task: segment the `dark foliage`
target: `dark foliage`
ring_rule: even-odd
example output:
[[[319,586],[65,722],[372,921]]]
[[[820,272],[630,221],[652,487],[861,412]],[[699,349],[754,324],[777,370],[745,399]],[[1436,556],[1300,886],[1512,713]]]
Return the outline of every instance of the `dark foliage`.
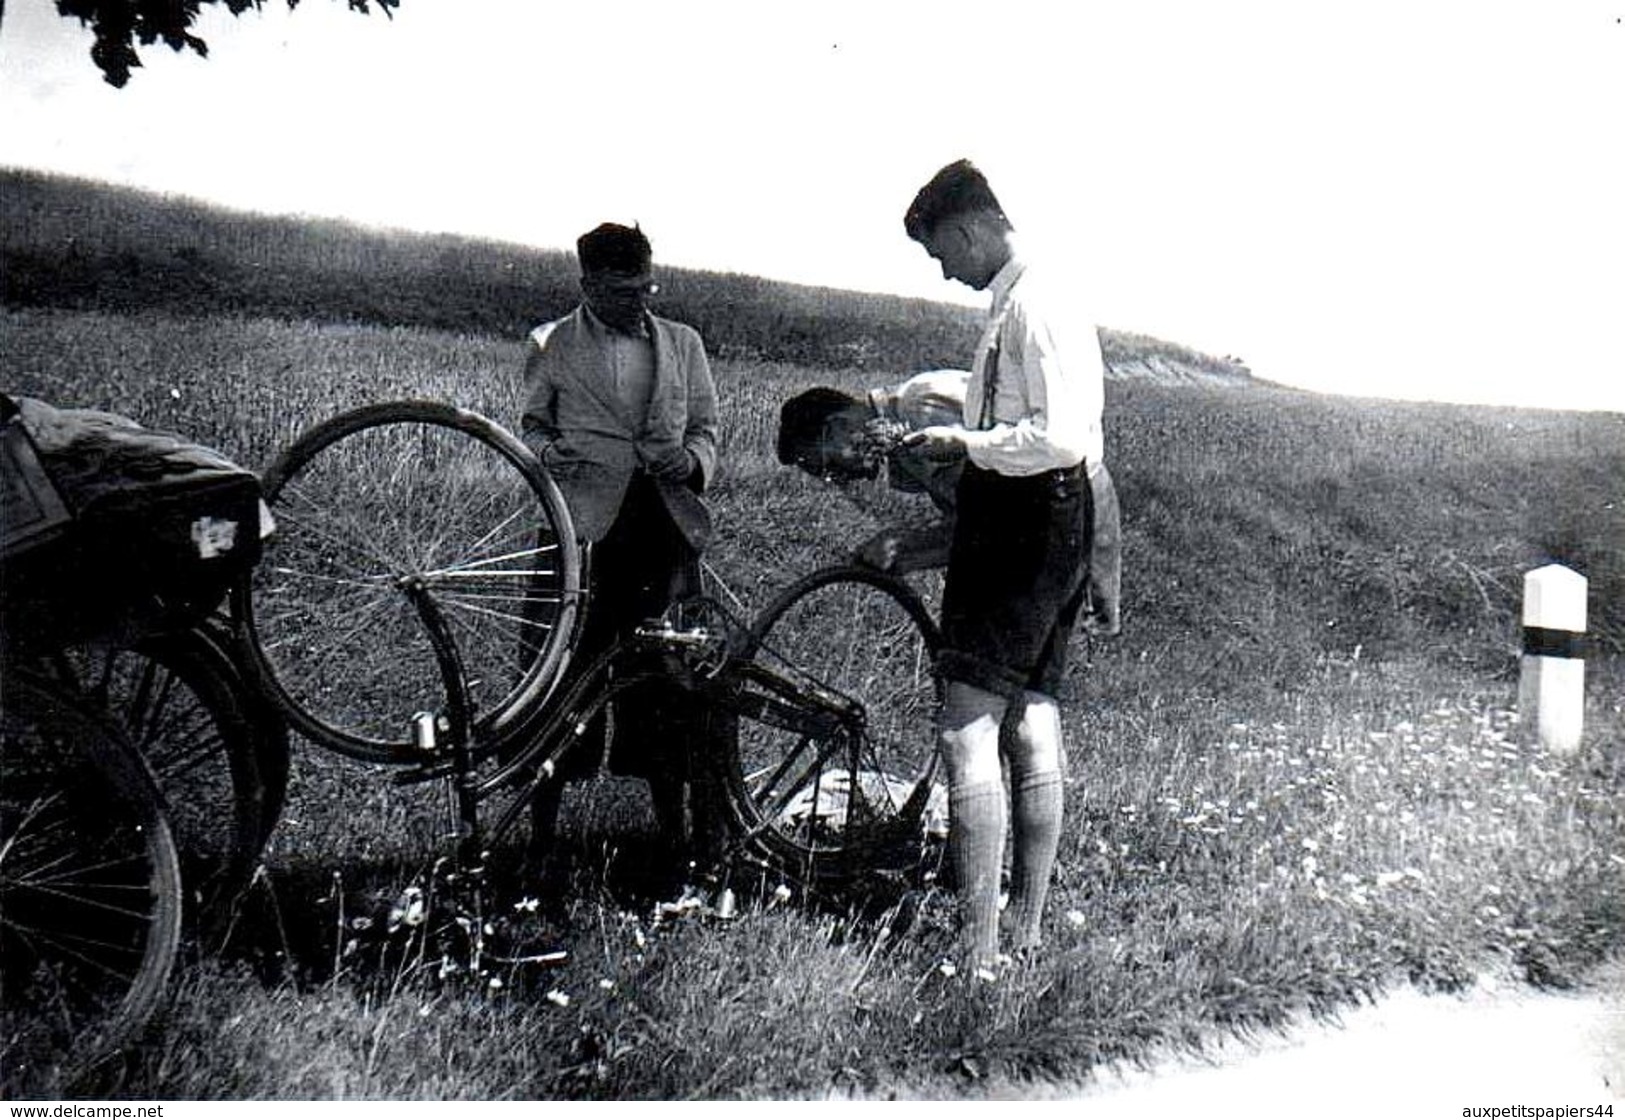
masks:
[[[149,46],[160,41],[177,52],[190,48],[203,58],[208,56],[208,43],[191,32],[203,5],[223,4],[233,16],[262,8],[265,0],[57,0],[58,13],[65,17],[76,18],[93,29],[95,40],[90,57],[109,84],[121,89],[128,83],[132,70],[142,65],[136,46]],[[350,10],[366,14],[375,6],[387,15],[400,4],[400,0],[346,0]],[[300,0],[286,0],[290,10],[297,7]]]

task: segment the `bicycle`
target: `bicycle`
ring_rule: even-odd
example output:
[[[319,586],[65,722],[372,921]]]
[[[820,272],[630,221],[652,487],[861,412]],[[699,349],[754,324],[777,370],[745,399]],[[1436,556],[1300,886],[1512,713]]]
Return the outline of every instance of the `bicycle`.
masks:
[[[460,863],[478,869],[492,845],[510,832],[539,783],[551,781],[593,717],[618,692],[659,673],[702,695],[730,728],[715,757],[728,804],[729,856],[776,869],[815,886],[917,862],[933,808],[940,808],[934,729],[938,629],[908,584],[879,572],[847,567],[816,572],[790,585],[749,625],[711,597],[684,600],[579,671],[566,672],[587,604],[587,567],[559,489],[520,439],[484,416],[434,401],[400,401],[364,407],[319,424],[292,443],[262,475],[262,491],[279,527],[261,563],[232,593],[242,657],[271,704],[309,741],[358,760],[399,766],[399,782],[448,781],[454,799]]]
[[[66,416],[41,404],[0,397],[4,523],[0,649],[5,661],[0,729],[0,979],[6,992],[0,1040],[0,1080],[6,1087],[87,1070],[131,1039],[159,1006],[184,933],[212,937],[252,875],[287,778],[286,736],[258,701],[204,616],[225,591],[235,564],[252,561],[258,482],[245,472],[201,469],[173,482],[123,475],[105,463],[117,450],[118,426],[81,461],[54,442],[45,458],[23,419],[60,433]],[[190,537],[202,526],[218,537],[205,560]],[[248,526],[237,548],[222,545],[225,524]],[[65,492],[47,468],[46,459],[77,484]]]

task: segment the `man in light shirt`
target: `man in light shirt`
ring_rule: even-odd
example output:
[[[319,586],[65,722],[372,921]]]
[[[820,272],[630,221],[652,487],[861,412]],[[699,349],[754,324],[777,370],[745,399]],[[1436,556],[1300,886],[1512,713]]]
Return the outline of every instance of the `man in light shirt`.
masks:
[[[572,313],[532,330],[524,374],[523,437],[558,484],[569,508],[578,538],[588,546],[589,595],[584,627],[571,661],[578,672],[638,624],[661,614],[674,599],[699,591],[701,554],[711,537],[711,520],[701,496],[718,469],[716,388],[701,338],[691,327],[650,314],[647,303],[654,292],[651,245],[640,229],[605,222],[577,240],[583,301]],[[611,772],[644,778],[650,786],[658,827],[672,857],[668,875],[680,875],[689,857],[705,858],[716,834],[718,801],[700,762],[709,721],[702,705],[678,687],[656,680],[628,689],[613,702],[615,732],[607,760]],[[590,777],[604,754],[602,717],[563,761],[567,778]],[[543,847],[553,838],[562,783],[544,783],[533,808],[533,846]]]
[[[992,295],[987,323],[978,343],[959,423],[930,425],[904,439],[930,458],[966,459],[956,494],[956,518],[943,598],[943,649],[938,666],[945,682],[938,741],[949,777],[950,814],[949,853],[958,888],[963,961],[973,975],[987,975],[1001,963],[1001,944],[1018,953],[1037,948],[1063,820],[1062,734],[1057,697],[1065,669],[1068,640],[1085,600],[1094,514],[1088,469],[1102,460],[1103,359],[1094,329],[1062,337],[1067,308],[1048,293],[1018,253],[1013,228],[982,172],[963,159],[942,169],[919,191],[904,216],[905,231],[941,266],[943,276]],[[1001,940],[999,899],[1002,858],[1007,830],[1014,840],[1009,899]],[[1006,806],[1000,758],[1009,768],[1010,800]]]

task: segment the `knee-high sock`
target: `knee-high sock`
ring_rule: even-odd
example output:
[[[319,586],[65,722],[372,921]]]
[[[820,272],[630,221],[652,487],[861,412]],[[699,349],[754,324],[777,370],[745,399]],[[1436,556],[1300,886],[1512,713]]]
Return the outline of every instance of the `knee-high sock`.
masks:
[[[1042,771],[1012,774],[1012,829],[1014,840],[1010,905],[1008,917],[1012,947],[1029,948],[1038,945],[1041,939],[1041,921],[1055,862],[1062,822],[1064,798],[1062,776],[1058,770],[1048,769]]]
[[[950,790],[949,850],[958,884],[962,944],[968,966],[991,965],[997,956],[1000,875],[1006,827],[1004,792],[1001,782],[975,782]]]

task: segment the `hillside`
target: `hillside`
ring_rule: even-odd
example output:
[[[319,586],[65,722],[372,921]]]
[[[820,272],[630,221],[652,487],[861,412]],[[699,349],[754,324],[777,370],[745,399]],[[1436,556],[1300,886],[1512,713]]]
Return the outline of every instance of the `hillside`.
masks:
[[[515,339],[540,320],[561,314],[577,302],[573,253],[457,237],[374,230],[339,221],[284,218],[229,211],[188,200],[78,180],[0,168],[0,302],[7,306],[163,312],[193,317],[228,316],[426,328]],[[664,269],[661,311],[697,327],[715,355],[818,366],[904,372],[964,364],[977,334],[975,310],[923,300],[804,286],[733,274]],[[1251,377],[1244,366],[1146,336],[1103,330],[1109,376],[1174,384],[1246,385]]]

